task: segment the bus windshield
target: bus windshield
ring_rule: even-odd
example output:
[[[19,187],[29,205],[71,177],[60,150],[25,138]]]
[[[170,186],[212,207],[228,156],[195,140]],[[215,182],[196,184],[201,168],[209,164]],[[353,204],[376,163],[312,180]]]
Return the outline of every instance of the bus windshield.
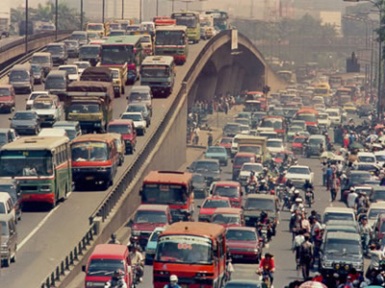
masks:
[[[144,184],[142,191],[142,202],[148,204],[185,204],[187,199],[186,191],[186,187],[181,185],[163,184]]]
[[[157,31],[156,34],[155,41],[155,45],[184,45],[185,43],[185,35],[184,31]]]
[[[145,65],[147,66],[142,66],[141,71],[142,69],[142,76],[145,77],[153,77],[160,78],[169,77],[169,70],[167,66],[158,66],[160,65],[149,66]]]
[[[7,150],[1,151],[0,160],[0,177],[6,177],[29,176],[48,176],[53,175],[53,161],[51,152],[47,150],[24,150]]]
[[[87,28],[86,30],[93,31],[99,31],[104,30],[104,28],[103,24],[89,24],[88,23]]]
[[[86,141],[88,142],[84,142],[74,143],[72,146],[72,160],[77,162],[82,161],[106,161],[108,158],[108,151],[107,144],[103,142],[96,142]]]
[[[126,63],[127,62],[131,63],[132,61],[133,63],[133,49],[127,45],[105,45],[107,46],[102,46],[101,57],[101,64],[104,65],[118,64],[121,65]]]
[[[197,24],[197,20],[195,16],[191,15],[193,16],[176,16],[176,24],[178,25],[187,26],[189,28],[196,28]]]
[[[197,236],[183,235],[172,235],[170,236],[160,237],[159,240],[157,250],[155,257],[155,261],[171,263],[186,264],[212,264],[212,244],[210,239],[205,238]]]
[[[113,276],[114,272],[120,269],[120,270],[124,271],[124,262],[120,260],[116,259],[92,259],[90,263],[88,268],[87,275],[92,276]]]

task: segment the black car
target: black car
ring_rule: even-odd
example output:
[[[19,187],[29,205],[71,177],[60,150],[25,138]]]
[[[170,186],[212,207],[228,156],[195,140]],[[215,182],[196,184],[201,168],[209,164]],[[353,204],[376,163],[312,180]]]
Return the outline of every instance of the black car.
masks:
[[[199,173],[203,175],[205,175],[206,184],[209,186],[212,182],[220,180],[220,176],[221,170],[219,161],[215,159],[202,159],[193,162],[188,169],[189,169],[190,172],[195,173]]]
[[[357,107],[357,113],[360,118],[362,117],[369,116],[374,110],[372,106],[370,105],[362,105]]]
[[[206,198],[208,193],[208,189],[204,175],[198,173],[194,173],[192,177],[192,185],[194,193],[195,198]]]
[[[43,67],[37,64],[31,64],[32,73],[34,81],[34,84],[42,84],[44,81],[44,71]]]
[[[13,128],[19,135],[26,134],[30,134],[37,135],[40,131],[40,119],[36,111],[19,111],[14,114],[12,118],[9,118],[10,122],[11,120],[10,128]]]
[[[15,205],[16,217],[17,220],[21,220],[22,209],[21,200],[20,186],[19,186],[18,182],[12,179],[1,178],[0,181],[0,192],[4,192],[8,193],[11,197],[14,204]]]

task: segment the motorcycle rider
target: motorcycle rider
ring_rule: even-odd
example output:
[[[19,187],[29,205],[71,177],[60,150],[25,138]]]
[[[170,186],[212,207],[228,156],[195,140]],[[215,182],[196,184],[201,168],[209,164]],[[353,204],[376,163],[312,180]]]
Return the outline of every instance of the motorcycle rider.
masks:
[[[142,253],[138,251],[138,249],[137,245],[133,244],[129,247],[130,254],[131,264],[135,268],[134,272],[135,270],[136,275],[133,275],[140,281],[138,282],[142,282],[142,278],[144,273],[144,258]]]
[[[175,275],[171,275],[170,278],[170,283],[164,286],[164,288],[181,288],[180,284],[179,286],[178,283],[178,277]]]
[[[261,274],[266,273],[270,279],[270,283],[271,287],[273,285],[275,268],[275,263],[273,258],[274,256],[273,255],[269,253],[265,253],[265,257],[261,259],[259,267],[257,273]]]
[[[299,199],[297,198],[301,199],[300,192],[298,189],[295,189],[292,194],[290,200],[290,202],[294,204],[295,202],[296,204],[296,199]]]
[[[115,271],[110,281],[106,283],[105,288],[127,288],[127,285],[124,280],[124,273],[121,269]]]
[[[270,220],[268,216],[268,213],[264,211],[263,210],[260,214],[257,225],[257,230],[258,236],[262,237],[262,228],[265,227],[266,227],[267,233],[267,241],[270,241],[272,237],[275,233],[275,229],[274,228],[271,224]]]
[[[276,185],[285,184],[287,180],[285,177],[285,172],[281,172],[277,178],[276,181]]]
[[[251,171],[250,174],[246,188],[249,189],[248,185],[249,186],[252,186],[257,187],[258,183],[258,180],[256,176],[255,177],[255,172],[253,171]],[[247,191],[247,193],[249,193],[252,191]]]
[[[381,250],[381,246],[379,243],[375,244],[370,245],[370,249],[369,253],[370,259],[370,264],[367,270],[365,277],[371,280],[372,281],[374,281],[380,270],[380,261],[384,260],[384,254]]]
[[[360,232],[361,236],[363,239],[363,249],[365,254],[369,253],[368,252],[368,249],[372,233],[372,229],[370,225],[368,224],[368,220],[366,216],[365,216],[361,218],[361,221],[359,227]]]
[[[258,188],[258,190],[261,194],[261,192],[265,194],[268,190],[268,188],[266,184],[266,182],[263,178],[260,182],[260,184]]]
[[[112,233],[114,234],[111,234],[110,239],[108,243],[109,244],[121,244],[119,240],[117,240],[116,234]]]

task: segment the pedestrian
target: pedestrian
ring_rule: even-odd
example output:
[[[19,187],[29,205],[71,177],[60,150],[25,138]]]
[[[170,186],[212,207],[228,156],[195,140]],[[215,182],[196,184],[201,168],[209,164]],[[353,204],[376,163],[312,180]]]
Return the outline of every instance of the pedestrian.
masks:
[[[298,235],[296,235],[293,241],[292,248],[292,252],[295,253],[296,271],[300,266],[300,248],[301,246],[305,241],[304,233],[305,235],[305,229],[304,231],[303,229],[299,231]]]
[[[312,243],[310,241],[310,237],[309,233],[304,235],[305,240],[300,247],[299,251],[300,257],[300,263],[302,270],[302,274],[305,281],[309,276],[310,270],[310,268],[314,260],[314,247]]]

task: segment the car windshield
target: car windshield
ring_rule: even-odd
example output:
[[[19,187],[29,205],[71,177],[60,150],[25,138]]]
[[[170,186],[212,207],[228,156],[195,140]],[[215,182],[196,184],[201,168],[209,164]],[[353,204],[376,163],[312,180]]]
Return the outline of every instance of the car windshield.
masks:
[[[327,111],[327,112],[329,116],[330,118],[330,116],[333,117],[338,117],[339,116],[338,112],[331,111]]]
[[[377,155],[375,156],[376,160],[376,161],[381,162],[385,162],[385,155]]]
[[[224,149],[223,147],[209,147],[206,152],[207,153],[227,153]]]
[[[19,71],[11,71],[9,75],[9,78],[10,82],[25,81],[29,81],[29,76],[28,72],[21,70]]]
[[[360,245],[359,241],[352,239],[342,239],[328,238],[325,243],[324,250],[327,255],[354,255],[361,254]]]
[[[385,213],[385,206],[382,210],[381,208],[370,209],[368,214],[368,218],[371,219],[376,219],[379,213],[380,214]]]
[[[310,174],[309,168],[303,167],[290,167],[287,172],[287,173],[294,174],[303,174],[307,175]]]
[[[328,114],[319,114],[318,117],[318,119],[324,120],[328,119]]]
[[[215,208],[230,207],[230,204],[228,200],[216,199],[208,199],[203,203],[202,208]]]
[[[48,57],[46,56],[33,56],[31,60],[31,63],[33,64],[37,63],[35,64],[44,64],[48,62]]]
[[[238,125],[234,124],[227,124],[224,128],[223,130],[228,133],[229,132],[235,132],[239,131],[239,123]]]
[[[289,127],[288,133],[289,132],[296,132],[303,131],[303,128],[299,126],[293,126]]]
[[[58,77],[48,76],[45,83],[45,89],[65,89],[66,87],[66,82],[64,78],[62,77]]]
[[[375,157],[371,156],[358,156],[359,163],[360,162],[374,162],[375,164],[376,160]]]
[[[324,223],[326,223],[331,220],[340,220],[353,221],[355,220],[353,214],[351,213],[343,213],[331,212],[327,212],[324,216]]]
[[[131,93],[129,97],[129,101],[135,101],[148,100],[150,99],[150,95],[148,93],[132,92]]]
[[[245,210],[258,210],[271,211],[275,211],[275,204],[274,200],[270,199],[256,198],[247,198],[245,204]]]
[[[323,139],[317,138],[310,138],[308,142],[310,146],[311,145],[319,145],[324,143]]]
[[[74,103],[76,104],[71,104],[71,105],[68,110],[69,113],[98,113],[100,108],[98,104],[78,104]]]
[[[277,148],[281,148],[282,146],[282,142],[280,141],[268,141],[266,146],[268,147]]]
[[[192,182],[195,183],[203,183],[205,181],[205,177],[202,175],[198,174],[194,174],[192,177]]]
[[[365,172],[367,173],[358,174],[356,173],[350,175],[349,178],[349,182],[352,184],[361,184],[371,179],[371,176],[369,172]]]
[[[316,116],[313,114],[300,114],[295,117],[299,120],[303,120],[307,122],[317,122]]]
[[[63,71],[67,71],[68,74],[78,74],[78,72],[75,67],[59,67],[59,70]]]
[[[264,120],[261,125],[260,127],[270,127],[276,129],[282,129],[282,121],[265,120]]]
[[[261,172],[263,170],[263,166],[261,165],[245,164],[242,167],[242,171],[250,171]]]
[[[47,52],[49,52],[53,54],[56,54],[64,52],[64,50],[62,46],[48,46],[47,48]]]
[[[145,112],[146,110],[145,106],[137,105],[130,105],[127,107],[127,111],[125,112]]]
[[[127,119],[135,121],[142,121],[143,119],[143,118],[142,114],[123,114],[121,118],[122,119]]]
[[[11,96],[11,94],[10,89],[6,88],[0,88],[0,97],[3,96]]]
[[[230,138],[222,138],[220,142],[220,144],[228,144],[232,143],[232,139]],[[384,158],[385,160],[385,155]]]
[[[257,240],[256,233],[253,231],[241,230],[229,229],[226,233],[226,238],[227,240],[244,241],[255,241]]]
[[[238,197],[239,195],[239,191],[237,187],[225,186],[215,186],[213,195],[217,195],[225,197]]]
[[[90,262],[87,272],[88,277],[89,276],[113,276],[114,272],[118,270],[126,271],[125,270],[124,263],[122,260],[104,259],[92,259]]]
[[[214,214],[211,222],[221,224],[241,224],[241,220],[239,215],[237,214]]]
[[[247,156],[238,156],[236,157],[235,157],[233,161],[233,165],[237,166],[241,166],[245,163],[247,162],[251,162],[251,157]]]
[[[131,128],[129,125],[123,125],[113,124],[108,126],[108,132],[111,133],[127,134],[131,134],[132,133]]]
[[[78,67],[78,68],[82,69],[86,69],[86,68],[90,67],[90,64],[86,62],[82,63],[75,63]]]
[[[6,214],[5,204],[2,202],[0,202],[0,214]]]
[[[304,143],[306,140],[306,138],[298,137],[296,138],[294,138],[293,143]]]
[[[219,171],[219,164],[215,162],[201,161],[197,161],[195,166],[195,170],[197,171],[202,170],[215,171]]]
[[[167,223],[167,217],[164,211],[154,211],[138,210],[136,214],[134,219],[134,223],[138,224],[143,223]]]
[[[16,112],[13,117],[12,119],[15,120],[29,120],[36,119],[36,118],[35,114],[31,113],[20,113]]]
[[[0,184],[0,191],[3,192],[7,192],[11,197],[14,203],[16,203],[18,198],[17,193],[17,189],[16,185],[12,184]]]
[[[32,108],[35,109],[39,110],[50,109],[54,108],[54,104],[53,102],[49,100],[45,101],[40,101],[40,98],[38,102],[37,100],[33,102]]]

